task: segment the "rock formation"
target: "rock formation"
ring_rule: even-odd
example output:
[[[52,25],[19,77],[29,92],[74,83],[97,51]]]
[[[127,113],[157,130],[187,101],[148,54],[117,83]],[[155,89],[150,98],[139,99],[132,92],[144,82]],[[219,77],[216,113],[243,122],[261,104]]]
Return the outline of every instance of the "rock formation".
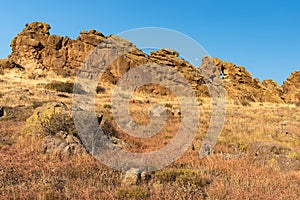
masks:
[[[67,37],[52,35],[49,33],[50,25],[40,22],[34,22],[29,24],[12,40],[11,44],[12,52],[7,61],[1,64],[2,67],[11,68],[16,67],[23,68],[27,71],[32,72],[43,70],[44,71],[53,71],[62,75],[75,75],[85,60],[96,46],[105,40],[109,38],[117,40],[124,46],[132,47],[132,51],[121,56],[112,63],[102,77],[104,81],[108,81],[115,84],[121,76],[130,69],[137,66],[148,63],[156,63],[170,67],[178,72],[187,79],[192,87],[196,92],[198,96],[209,96],[208,90],[205,84],[205,80],[199,70],[202,66],[196,67],[179,57],[179,53],[173,50],[167,49],[163,49],[153,52],[149,55],[145,54],[131,43],[115,35],[105,36],[101,33],[94,30],[80,32],[80,35],[74,40]],[[213,76],[222,76],[226,90],[227,98],[237,100],[245,100],[254,102],[299,103],[299,71],[292,74],[284,83],[282,87],[270,80],[266,80],[261,82],[256,78],[252,78],[251,74],[243,67],[215,58],[203,58],[203,65],[211,65],[213,62],[221,72],[219,73],[215,70],[212,71]],[[147,89],[158,94],[169,94],[166,90],[160,87]]]
[[[261,82],[256,78],[252,78],[252,75],[242,66],[238,66],[232,63],[226,62],[221,60],[217,58],[213,58],[213,60],[218,67],[221,71],[221,75],[224,81],[225,86],[228,97],[232,99],[242,99],[254,102],[270,102],[283,103],[281,96],[281,92],[282,90],[280,86],[271,80],[266,80]]]
[[[25,27],[23,31],[18,34],[12,41],[10,45],[12,49],[12,53],[9,57],[9,62],[22,66],[25,70],[33,72],[38,69],[45,70],[52,70],[59,74],[70,75],[75,75],[77,69],[81,67],[84,61],[93,49],[100,43],[109,37],[118,37],[113,35],[106,37],[101,33],[94,30],[80,32],[80,36],[73,40],[67,37],[52,35],[49,34],[50,27],[49,25],[41,22],[33,22]],[[138,50],[132,53],[132,58],[131,55],[122,57],[113,64],[111,69],[112,75],[119,76],[131,67],[134,60],[135,52],[138,56]],[[128,65],[121,69],[114,66],[116,65],[125,64]],[[142,58],[137,59],[142,61]],[[132,44],[126,41],[130,45]]]
[[[70,110],[62,103],[51,103],[43,106],[44,107],[37,108],[33,115],[26,120],[25,136],[31,136],[29,135],[37,136],[41,136],[43,139],[43,145],[42,150],[46,153],[54,153],[63,156],[74,154],[81,154],[86,152],[82,145],[80,140],[76,133],[75,125],[72,118],[72,114]]]
[[[288,103],[295,103],[299,104],[300,100],[300,71],[295,71],[297,72],[294,72],[288,77],[286,81],[285,80],[282,87],[283,89],[283,99]]]

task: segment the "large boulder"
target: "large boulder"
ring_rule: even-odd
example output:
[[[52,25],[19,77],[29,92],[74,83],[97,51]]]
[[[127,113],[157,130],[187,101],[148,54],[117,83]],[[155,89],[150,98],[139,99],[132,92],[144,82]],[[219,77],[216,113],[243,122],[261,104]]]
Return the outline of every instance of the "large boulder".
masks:
[[[87,152],[87,150],[84,146],[82,142],[85,138],[80,138],[76,129],[72,113],[66,105],[61,102],[56,103],[48,103],[41,107],[37,108],[33,114],[26,120],[25,128],[23,133],[25,137],[33,137],[42,138],[42,145],[41,149],[44,153],[48,153],[57,154],[61,156],[77,154],[83,154]],[[113,147],[121,148],[127,148],[130,146],[123,141],[115,137],[117,135],[117,131],[114,126],[106,120],[102,123],[101,127],[105,135],[106,139],[109,139]],[[87,114],[88,113],[83,113],[82,117]],[[86,116],[87,118],[91,116]]]
[[[25,136],[42,137],[43,143],[42,150],[46,153],[53,153],[61,155],[80,154],[87,152],[81,143],[76,130],[72,117],[72,113],[64,103],[50,103],[38,108],[37,108],[33,115],[26,120],[25,131]]]

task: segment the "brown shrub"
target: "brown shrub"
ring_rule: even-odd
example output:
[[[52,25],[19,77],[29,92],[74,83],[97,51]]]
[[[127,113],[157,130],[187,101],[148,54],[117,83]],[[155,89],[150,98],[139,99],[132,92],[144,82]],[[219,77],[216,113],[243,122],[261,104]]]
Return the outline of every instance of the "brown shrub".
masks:
[[[45,88],[48,89],[54,90],[58,92],[73,93],[74,83],[68,82],[52,82],[47,84],[46,84]]]

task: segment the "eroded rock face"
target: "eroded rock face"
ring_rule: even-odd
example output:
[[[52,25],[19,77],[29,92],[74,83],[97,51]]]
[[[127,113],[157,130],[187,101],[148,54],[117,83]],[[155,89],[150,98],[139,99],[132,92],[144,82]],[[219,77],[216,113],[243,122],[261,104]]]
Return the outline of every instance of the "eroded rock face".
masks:
[[[300,71],[296,71],[291,74],[286,81],[285,80],[282,87],[283,89],[283,99],[288,103],[295,103],[299,104],[300,100]]]
[[[67,37],[58,36],[54,35],[50,35],[49,31],[51,27],[48,24],[40,22],[33,22],[25,27],[12,41],[10,45],[12,49],[12,53],[9,57],[10,60],[23,67],[28,71],[33,71],[37,69],[48,70],[53,70],[59,73],[65,72],[66,73],[74,74],[74,70],[80,67],[86,57],[95,46],[105,39],[105,36],[101,33],[92,30],[88,32],[81,32],[79,37],[75,40],[72,40]]]
[[[67,37],[52,35],[49,33],[50,27],[48,24],[40,22],[33,22],[25,27],[11,42],[12,53],[4,64],[7,68],[18,67],[30,72],[42,71],[54,71],[59,74],[64,75],[75,75],[82,66],[83,63],[97,45],[110,39],[117,41],[122,48],[129,47],[132,51],[120,56],[111,64],[103,75],[102,80],[115,84],[122,75],[134,67],[149,63],[155,63],[172,68],[179,73],[189,81],[190,85],[195,91],[198,96],[206,97],[210,96],[203,74],[199,70],[205,66],[216,65],[218,70],[206,68],[211,75],[210,80],[214,79],[214,76],[222,76],[228,99],[239,100],[245,100],[255,102],[259,102],[294,103],[299,102],[299,71],[292,74],[284,83],[283,88],[270,80],[260,82],[258,79],[252,77],[250,73],[243,67],[215,58],[203,58],[203,65],[196,67],[179,57],[179,53],[170,49],[163,49],[153,52],[149,56],[136,48],[135,45],[126,40],[114,35],[105,36],[100,32],[93,30],[80,32],[80,35],[74,40]],[[145,90],[159,94],[169,95],[169,92],[164,88],[153,86],[149,88],[145,88]],[[175,79],[171,75],[167,79]],[[86,73],[94,73],[87,70]]]
[[[242,99],[247,100],[253,102],[270,102],[283,103],[282,94],[282,89],[278,84],[271,80],[266,80],[261,82],[256,78],[252,78],[252,75],[242,66],[238,66],[232,63],[226,62],[221,60],[217,58],[213,58],[214,63],[218,66],[221,71],[221,75],[224,81],[224,84],[226,89],[227,95],[230,99]]]

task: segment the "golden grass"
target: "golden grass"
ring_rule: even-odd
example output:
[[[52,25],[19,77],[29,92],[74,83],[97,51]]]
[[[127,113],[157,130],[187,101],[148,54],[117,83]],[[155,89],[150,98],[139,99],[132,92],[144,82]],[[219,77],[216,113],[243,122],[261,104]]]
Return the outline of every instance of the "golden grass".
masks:
[[[253,103],[249,106],[245,106],[228,103],[224,127],[213,155],[200,160],[198,154],[201,145],[201,141],[207,130],[211,114],[211,107],[208,99],[201,99],[199,126],[199,130],[193,142],[194,148],[190,147],[186,153],[179,159],[166,168],[151,174],[152,176],[149,182],[133,186],[123,186],[122,181],[124,173],[113,170],[101,164],[90,155],[77,155],[64,158],[49,154],[44,154],[41,150],[41,139],[31,137],[22,137],[21,133],[26,117],[32,113],[35,107],[41,105],[45,102],[58,101],[71,105],[72,101],[71,95],[66,93],[64,97],[59,96],[57,92],[45,90],[44,85],[54,81],[71,82],[75,80],[54,75],[47,75],[44,79],[29,80],[25,72],[13,71],[1,75],[0,91],[3,95],[0,99],[2,104],[10,108],[15,118],[7,119],[0,119],[0,199],[298,199],[300,195],[300,171],[282,171],[271,165],[257,165],[247,158],[248,145],[256,141],[275,143],[289,148],[296,152],[300,152],[300,108],[296,106],[265,103]],[[136,152],[148,152],[160,148],[169,142],[176,133],[180,120],[178,116],[169,116],[168,121],[157,135],[149,139],[142,139],[131,137],[119,130],[117,135],[132,146],[126,150]],[[156,103],[178,107],[177,99],[156,95],[146,96],[145,92],[135,93],[130,104],[131,117],[139,124],[145,124],[149,123],[148,109]],[[105,90],[96,95],[95,111],[104,114],[104,120],[112,121],[110,95],[112,91],[111,85],[102,84]],[[289,156],[297,158],[297,154]]]

